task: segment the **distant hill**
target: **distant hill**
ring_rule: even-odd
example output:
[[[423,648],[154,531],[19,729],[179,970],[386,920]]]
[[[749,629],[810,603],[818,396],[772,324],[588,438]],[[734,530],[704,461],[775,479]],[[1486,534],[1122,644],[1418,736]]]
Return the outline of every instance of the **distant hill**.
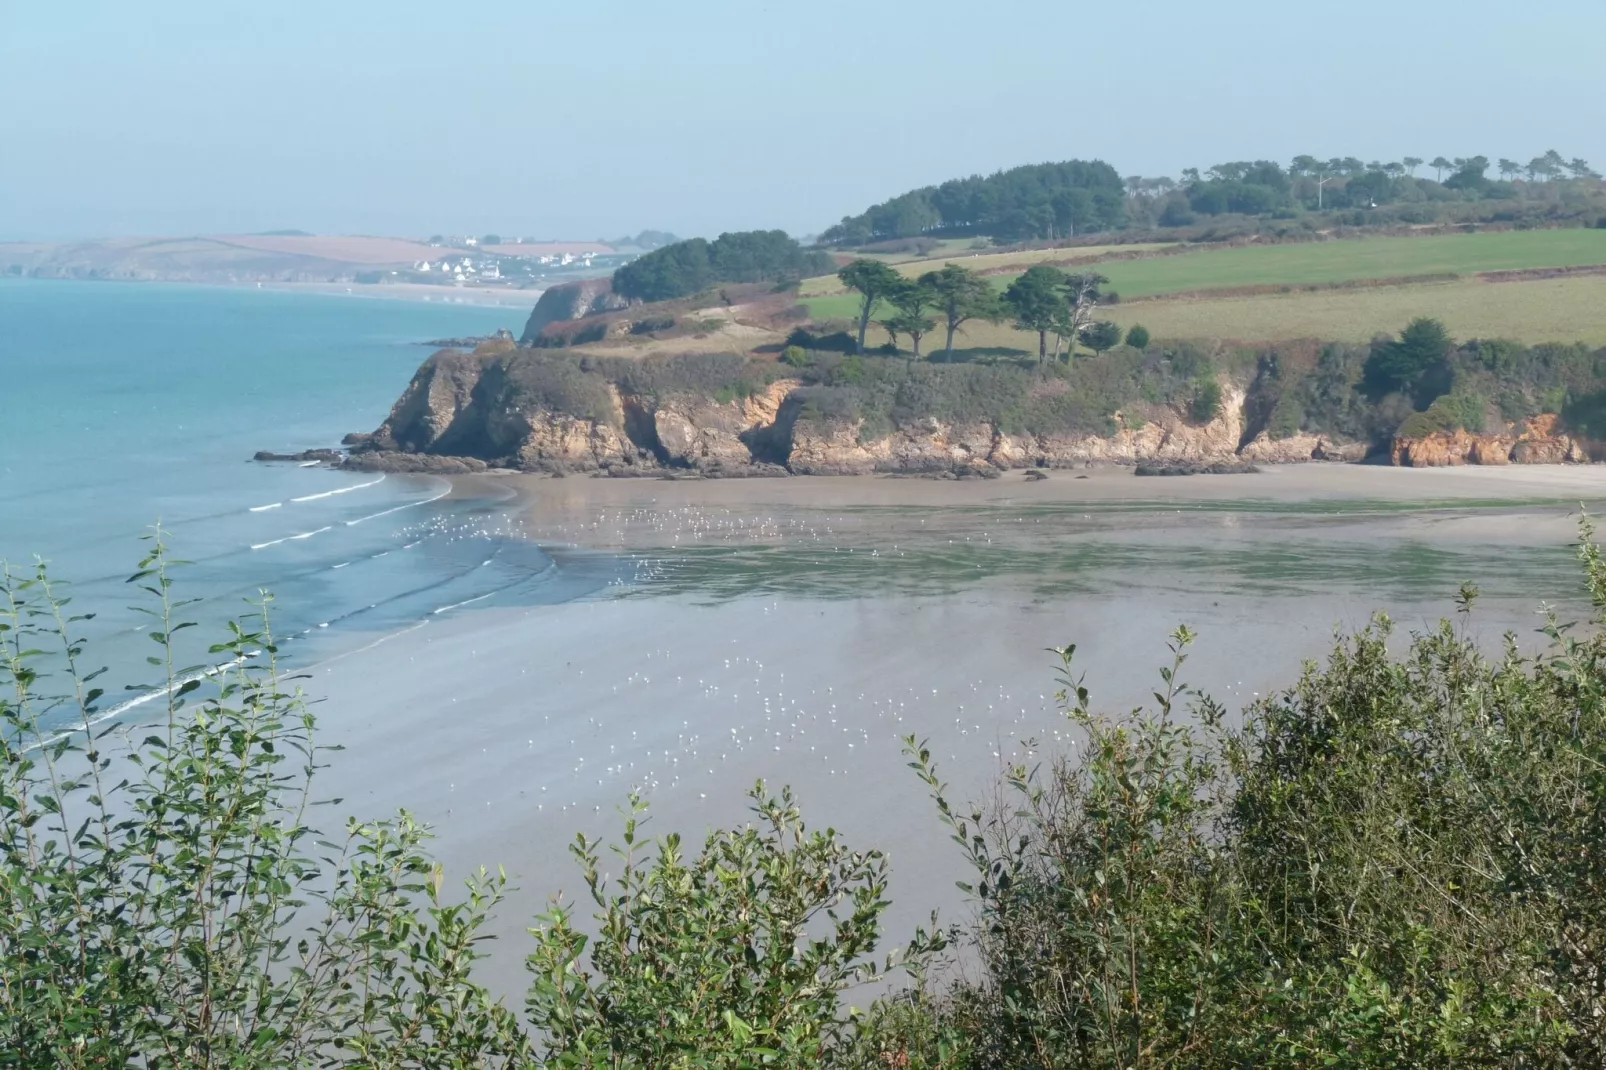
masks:
[[[378,269],[411,267],[417,261],[440,258],[446,251],[404,239],[274,233],[163,238],[123,238],[64,243],[0,243],[0,273],[41,277],[224,282],[280,281],[324,282]]]

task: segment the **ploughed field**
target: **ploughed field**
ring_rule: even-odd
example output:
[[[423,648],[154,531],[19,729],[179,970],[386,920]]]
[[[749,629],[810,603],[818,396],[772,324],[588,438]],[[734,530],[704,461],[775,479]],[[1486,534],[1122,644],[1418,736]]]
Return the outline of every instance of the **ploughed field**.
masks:
[[[1100,314],[1124,325],[1143,323],[1156,337],[1215,337],[1249,342],[1303,337],[1364,341],[1418,315],[1442,319],[1458,337],[1507,337],[1527,342],[1560,341],[1606,343],[1606,274],[1564,278],[1491,276],[1485,273],[1536,272],[1606,266],[1606,230],[1573,229],[1422,236],[1396,236],[1188,251],[1101,262],[1095,267],[1123,300]],[[803,300],[815,320],[850,319],[856,314],[858,297],[824,279],[805,282]],[[1035,350],[1035,339],[1007,326],[971,325],[961,346]],[[965,258],[948,256],[927,262],[933,268],[950,259],[984,271],[1010,266],[1008,253]],[[1015,255],[1023,268],[1051,251],[1063,258],[1082,251],[1036,250]],[[1001,289],[1015,276],[1010,272],[989,276]],[[898,265],[908,275],[920,265]]]

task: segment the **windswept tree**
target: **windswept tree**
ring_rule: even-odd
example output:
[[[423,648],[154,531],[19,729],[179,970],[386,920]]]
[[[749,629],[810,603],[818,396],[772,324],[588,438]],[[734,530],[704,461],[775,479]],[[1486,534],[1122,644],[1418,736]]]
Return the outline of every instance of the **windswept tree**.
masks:
[[[1587,161],[1581,158],[1574,158],[1565,165],[1574,179],[1599,179],[1601,176],[1591,168]]]
[[[1441,155],[1434,158],[1429,164],[1435,171],[1435,181],[1442,181],[1444,172],[1453,168],[1452,162]]]
[[[1065,324],[1066,305],[1065,286],[1067,279],[1066,272],[1048,265],[1034,265],[1010,283],[1004,294],[1004,300],[1013,314],[1016,327],[1022,330],[1036,332],[1039,339],[1039,363],[1046,363],[1048,356],[1047,338],[1050,331],[1055,331]]]
[[[1403,164],[1413,179],[1414,177],[1416,168],[1420,166],[1424,163],[1424,159],[1416,157],[1407,156],[1402,159]]]
[[[1090,325],[1094,312],[1103,298],[1101,286],[1110,282],[1108,278],[1096,273],[1067,274],[1062,282],[1063,308],[1055,327],[1057,338],[1054,352],[1057,359],[1062,345],[1068,344],[1067,356],[1074,352],[1075,342],[1082,338],[1084,330]],[[1109,345],[1113,345],[1119,341],[1119,334]]]
[[[883,262],[867,259],[858,259],[838,271],[838,277],[845,286],[861,295],[861,301],[856,338],[856,353],[863,355],[865,348],[865,338],[873,314],[879,302],[891,296],[906,281],[903,276]]]
[[[1503,181],[1510,181],[1522,173],[1522,165],[1512,160],[1505,158],[1500,158],[1496,164]]]
[[[998,294],[986,280],[975,272],[960,265],[949,263],[939,270],[921,275],[918,282],[932,294],[932,303],[944,321],[946,332],[945,357],[951,359],[956,335],[965,323],[973,319],[996,322],[1004,318],[1006,309]]]
[[[896,308],[896,314],[880,322],[886,328],[895,346],[897,336],[901,334],[910,336],[914,359],[920,359],[921,339],[936,326],[936,320],[928,314],[934,303],[936,296],[932,289],[922,281],[905,280],[888,294],[886,300]]]

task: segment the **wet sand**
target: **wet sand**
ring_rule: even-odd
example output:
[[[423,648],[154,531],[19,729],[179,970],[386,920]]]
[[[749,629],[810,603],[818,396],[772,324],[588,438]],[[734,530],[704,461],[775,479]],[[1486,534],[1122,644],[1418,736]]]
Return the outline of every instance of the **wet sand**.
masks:
[[[984,794],[1002,766],[1072,742],[1054,703],[1055,659],[1045,648],[1074,642],[1096,706],[1119,710],[1143,702],[1157,684],[1168,632],[1183,622],[1200,634],[1183,677],[1234,709],[1296,679],[1302,659],[1322,657],[1334,638],[1386,608],[1404,630],[1426,628],[1447,613],[1462,579],[1483,584],[1475,634],[1492,643],[1510,629],[1532,646],[1536,604],[1547,598],[1577,616],[1585,612],[1570,561],[1577,502],[1606,499],[1606,468],[1410,470],[1307,465],[1245,476],[1139,479],[1123,472],[1053,473],[1048,482],[815,479],[685,482],[500,477],[517,495],[499,521],[564,555],[617,555],[622,581],[581,602],[454,612],[314,668],[307,692],[318,704],[324,741],[348,748],[332,757],[320,794],[342,796],[341,815],[381,816],[404,806],[439,830],[438,852],[451,873],[503,864],[519,889],[501,911],[491,978],[510,991],[522,988],[523,931],[555,892],[584,892],[566,848],[577,833],[612,833],[632,787],[647,794],[656,830],[698,841],[708,829],[745,820],[744,791],[758,779],[793,787],[811,824],[841,829],[853,845],[886,849],[894,872],[887,946],[900,942],[935,909],[958,921],[962,863],[900,751],[903,735],[928,739],[958,797]]]

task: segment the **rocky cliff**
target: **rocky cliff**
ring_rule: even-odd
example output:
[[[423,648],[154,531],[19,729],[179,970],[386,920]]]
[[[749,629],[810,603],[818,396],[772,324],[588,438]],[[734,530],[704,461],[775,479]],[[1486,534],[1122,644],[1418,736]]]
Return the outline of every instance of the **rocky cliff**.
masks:
[[[452,457],[532,471],[565,472],[609,471],[624,474],[670,468],[692,469],[713,474],[758,474],[774,469],[773,458],[785,459],[785,443],[771,443],[784,399],[801,383],[783,378],[745,397],[723,402],[683,393],[629,393],[610,381],[585,415],[560,410],[545,402],[518,373],[517,362],[497,355],[469,355],[447,351],[431,357],[417,373],[383,425],[350,454],[352,467],[392,470],[439,469],[439,458]]]
[[[540,336],[543,329],[551,323],[578,320],[589,316],[623,309],[629,306],[629,301],[613,293],[610,278],[599,278],[578,281],[554,286],[543,292],[526,323],[521,339],[524,344],[531,344]]]
[[[1278,439],[1246,423],[1246,390],[1223,378],[1217,415],[1205,422],[1190,417],[1187,404],[1137,403],[1110,416],[1104,429],[1022,432],[1006,421],[943,419],[904,410],[872,419],[822,402],[820,388],[795,377],[774,378],[785,366],[727,356],[688,357],[682,367],[652,366],[639,361],[547,356],[490,344],[471,354],[443,350],[423,364],[381,428],[355,446],[348,462],[353,467],[390,470],[469,471],[500,466],[532,471],[643,474],[679,469],[711,475],[918,473],[992,474],[1002,469],[1105,465],[1202,467],[1225,463],[1356,462],[1369,455],[1369,443],[1304,432]],[[1412,466],[1579,462],[1606,455],[1606,449],[1564,431],[1557,416],[1538,416],[1522,425],[1480,434],[1452,431],[1394,440],[1392,462]]]
[[[1518,424],[1506,425],[1494,431],[1476,433],[1463,430],[1445,431],[1411,437],[1396,437],[1390,457],[1395,465],[1425,467],[1480,465],[1582,463],[1606,456],[1603,446],[1562,430],[1560,418],[1553,414],[1543,414]]]
[[[1146,407],[1146,417],[1116,413],[1113,435],[1006,433],[988,422],[950,423],[919,417],[882,433],[868,433],[862,420],[826,419],[808,412],[798,378],[779,378],[727,399],[683,390],[642,389],[607,380],[603,393],[582,396],[572,386],[556,405],[557,385],[532,383],[518,353],[465,354],[446,351],[431,357],[417,373],[383,425],[353,451],[350,464],[362,468],[447,470],[458,460],[470,469],[491,464],[533,471],[637,473],[684,468],[710,474],[928,472],[1143,463],[1210,463],[1236,457],[1243,432],[1243,391],[1229,385],[1216,418],[1200,425],[1168,407]],[[1307,446],[1304,460],[1321,455]]]
[[[1193,424],[1184,415],[1165,406],[1151,412],[1154,418],[1141,421],[1116,413],[1117,430],[1110,436],[1068,433],[1040,435],[1004,433],[988,423],[946,425],[933,418],[919,419],[888,434],[865,436],[861,424],[817,422],[794,425],[787,467],[801,474],[863,474],[877,471],[930,472],[985,466],[1000,469],[1027,467],[1078,467],[1091,464],[1135,465],[1141,463],[1211,463],[1235,457],[1242,432],[1243,391],[1231,387],[1224,392],[1220,415],[1205,424]]]

